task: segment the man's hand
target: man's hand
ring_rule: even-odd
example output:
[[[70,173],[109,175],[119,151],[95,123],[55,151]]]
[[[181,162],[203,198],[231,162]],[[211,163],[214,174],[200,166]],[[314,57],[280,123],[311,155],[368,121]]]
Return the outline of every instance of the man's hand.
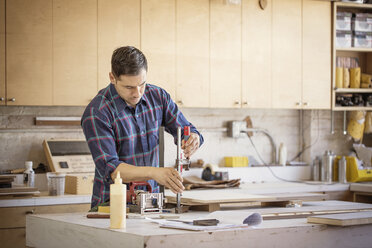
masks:
[[[186,142],[183,140],[182,141],[182,148],[184,151],[184,155],[185,153],[186,158],[189,158],[196,152],[200,145],[200,139],[198,134],[194,133],[190,133],[190,137],[189,138]]]
[[[165,186],[170,189],[173,193],[181,193],[184,189],[184,187],[182,183],[183,180],[179,173],[173,168],[168,167],[166,168],[153,168],[152,174],[152,178],[160,184]]]

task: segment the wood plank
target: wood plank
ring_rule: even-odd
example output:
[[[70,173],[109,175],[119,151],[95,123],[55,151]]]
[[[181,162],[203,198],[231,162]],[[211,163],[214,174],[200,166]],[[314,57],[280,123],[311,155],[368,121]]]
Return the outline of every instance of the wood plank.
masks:
[[[97,93],[97,0],[54,0],[53,3],[53,94],[53,105],[79,105],[86,106]]]
[[[326,224],[330,225],[343,226],[362,225],[367,224],[372,224],[372,211],[368,211],[364,212],[349,213],[341,214],[334,214],[318,216],[312,216],[307,218],[307,222],[310,223]]]
[[[128,45],[140,48],[140,7],[141,1],[137,0],[98,0],[98,91],[108,85],[109,79],[108,75],[111,70],[111,57],[114,50],[119,47]]]
[[[1,247],[4,248],[8,248],[25,247],[26,239],[26,233],[25,228],[13,228],[9,229],[0,229],[0,239]]]

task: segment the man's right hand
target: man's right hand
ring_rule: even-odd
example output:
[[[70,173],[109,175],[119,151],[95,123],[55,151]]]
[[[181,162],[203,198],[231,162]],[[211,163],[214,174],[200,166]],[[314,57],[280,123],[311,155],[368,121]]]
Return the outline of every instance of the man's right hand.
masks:
[[[152,178],[160,184],[163,185],[168,188],[174,193],[181,193],[184,189],[184,187],[182,183],[183,180],[178,171],[173,168],[167,167],[169,168],[153,168],[152,174]]]

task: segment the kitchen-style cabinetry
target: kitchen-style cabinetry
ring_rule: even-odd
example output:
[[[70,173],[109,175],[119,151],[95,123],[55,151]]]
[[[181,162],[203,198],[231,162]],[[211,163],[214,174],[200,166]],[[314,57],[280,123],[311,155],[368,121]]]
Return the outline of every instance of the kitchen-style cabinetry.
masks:
[[[209,0],[177,0],[176,3],[176,54],[176,97],[176,101],[179,106],[196,107],[209,107],[209,102],[210,98],[209,93],[210,76],[209,51]]]
[[[5,88],[5,83],[6,79],[5,74],[5,60],[6,62],[5,53],[5,4],[5,0],[0,0],[0,106],[5,104],[6,95]]]
[[[336,30],[340,29],[340,25],[349,23],[348,17],[342,18],[341,17],[337,18],[337,13],[342,14],[340,13],[365,14],[372,14],[372,4],[359,4],[338,2],[333,4],[333,21],[335,25],[333,25],[333,51],[332,55],[333,63],[332,71],[333,75],[332,90],[332,111],[367,110],[371,112],[372,108],[371,102],[372,100],[372,88],[355,88],[345,87],[344,83],[345,77],[345,68],[348,68],[349,73],[348,76],[352,77],[349,69],[350,65],[342,64],[344,63],[337,64],[337,57],[344,58],[351,58],[358,61],[360,70],[360,73],[364,73],[372,75],[372,46],[364,44],[363,46],[358,47],[357,43],[362,42],[363,39],[352,34],[350,43],[346,45],[340,42],[341,40],[337,40],[340,36]],[[359,96],[364,99],[363,101],[370,103],[366,105],[360,104],[356,105],[355,99],[359,98]],[[363,24],[366,27],[371,25],[368,19],[367,23]],[[337,85],[336,80],[340,80],[342,85]],[[337,70],[339,71],[339,75],[335,75]],[[337,22],[339,27],[335,27]],[[346,37],[342,40],[346,42]],[[353,102],[353,104],[348,104],[348,102]],[[351,85],[351,77],[349,83]]]
[[[225,108],[229,108],[233,107],[237,108],[241,108],[241,41],[241,5],[227,4],[222,0],[210,0],[210,80],[211,84],[210,91],[210,107]]]
[[[53,105],[87,105],[97,92],[97,0],[53,0]]]
[[[14,0],[6,2],[6,98],[7,105],[53,105],[52,96],[53,89],[52,84],[53,76],[52,61],[53,57],[52,50],[52,35],[53,29],[52,10],[53,6],[52,1],[38,0],[31,1],[27,0]]]
[[[262,10],[256,1],[244,0],[242,2],[242,99],[241,106],[244,108],[271,108],[271,68],[271,53],[272,55],[271,40],[272,14],[272,1],[268,0],[266,10]]]
[[[140,5],[141,1],[135,0],[98,0],[98,90],[99,90],[107,86],[109,82],[109,73],[111,70],[111,57],[114,50],[119,47],[126,45],[130,45],[139,48],[140,46]]]
[[[302,51],[302,94],[301,105],[303,109],[331,109],[331,74],[329,69],[331,68],[331,37],[330,33],[331,27],[331,2],[327,1],[307,0],[303,0],[302,23],[303,30],[302,33],[302,42],[303,46]]]
[[[141,49],[146,56],[148,63],[148,68],[147,81],[166,89],[174,100],[175,97],[176,88],[175,90],[176,66],[176,45],[175,41],[176,37],[176,32],[175,28],[176,22],[176,2],[173,0],[147,0],[145,1],[141,1]]]
[[[13,207],[1,207],[0,210],[0,242],[2,248],[16,248],[25,247],[25,240],[26,232],[25,228],[26,224],[26,215],[31,214],[38,214],[61,213],[86,212],[90,209],[90,204],[71,204],[69,205],[59,205],[37,206]]]

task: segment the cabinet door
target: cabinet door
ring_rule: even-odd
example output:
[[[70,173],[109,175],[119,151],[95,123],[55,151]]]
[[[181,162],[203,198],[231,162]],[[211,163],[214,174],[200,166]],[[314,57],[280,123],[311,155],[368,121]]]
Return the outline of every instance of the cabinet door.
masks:
[[[303,0],[303,88],[302,92],[303,108],[327,109],[331,109],[331,2],[310,0]]]
[[[97,92],[97,0],[54,0],[53,3],[53,94],[53,105],[87,105]]]
[[[0,0],[0,105],[5,105],[5,100],[6,96],[5,91],[5,42],[5,0]]]
[[[302,1],[284,0],[272,0],[273,7],[272,34],[272,90],[273,108],[301,108],[302,88],[302,27],[301,23],[302,19]]]
[[[52,0],[13,0],[11,1],[6,1],[6,68],[7,98],[15,101],[7,101],[8,105],[52,105],[52,5]]]
[[[164,88],[171,96],[174,100],[175,94],[175,68],[176,56],[175,33],[175,0],[143,0],[141,3],[141,48],[145,55],[148,61],[148,69],[147,82]]]
[[[111,70],[111,57],[114,50],[119,47],[130,45],[140,48],[140,1],[136,0],[98,0],[98,90],[99,90],[105,87],[109,84],[109,73]]]
[[[256,1],[244,0],[242,2],[242,85],[242,108],[271,108],[271,25],[272,2],[269,0],[266,8],[263,11],[259,6]]]
[[[229,108],[233,107],[240,108],[241,106],[241,49],[241,5],[229,4],[228,1],[220,0],[210,0],[210,77],[211,83],[210,89],[211,107],[224,108]]]
[[[178,105],[188,107],[209,107],[209,0],[177,0],[177,7],[176,11],[177,15],[176,26],[177,34],[176,38],[177,50],[177,59],[176,68],[177,76],[176,99]]]

